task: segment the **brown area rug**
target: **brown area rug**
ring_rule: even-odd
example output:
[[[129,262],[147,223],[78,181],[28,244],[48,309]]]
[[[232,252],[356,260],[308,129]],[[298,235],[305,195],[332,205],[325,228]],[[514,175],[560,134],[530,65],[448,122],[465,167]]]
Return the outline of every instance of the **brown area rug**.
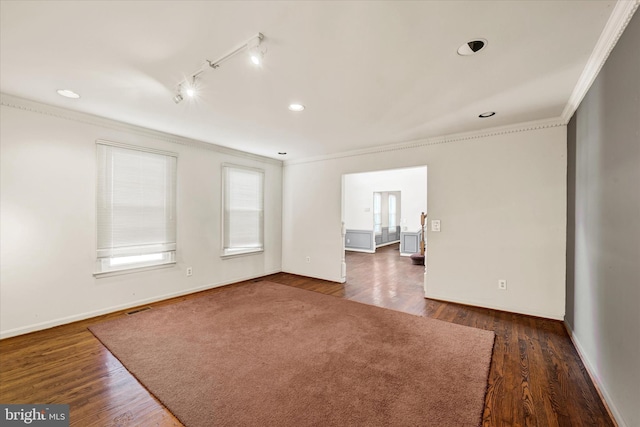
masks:
[[[123,364],[126,368],[180,420],[189,427],[229,426],[480,426],[494,337],[493,332],[433,320],[268,282],[258,282],[162,307],[93,326],[89,329]]]

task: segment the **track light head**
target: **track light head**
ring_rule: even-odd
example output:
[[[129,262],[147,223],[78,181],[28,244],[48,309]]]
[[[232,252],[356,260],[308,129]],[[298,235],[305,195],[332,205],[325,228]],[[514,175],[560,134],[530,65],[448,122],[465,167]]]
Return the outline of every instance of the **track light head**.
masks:
[[[250,59],[253,64],[256,65],[260,65],[262,61],[261,55],[260,54],[256,52],[252,52],[250,55]]]
[[[252,64],[258,66],[262,65],[264,53],[266,53],[260,48],[261,42],[264,36],[260,32],[255,37],[247,42],[247,47],[249,54],[250,59]]]
[[[252,64],[257,66],[262,65],[263,57],[264,54],[257,47],[250,50],[250,59],[252,63]]]
[[[179,92],[178,91],[174,97],[173,96],[173,101],[177,104],[178,104],[184,99],[181,93]]]
[[[192,78],[191,82],[186,85],[186,89],[185,92],[188,97],[192,98],[196,95],[197,91],[196,75],[193,75]]]

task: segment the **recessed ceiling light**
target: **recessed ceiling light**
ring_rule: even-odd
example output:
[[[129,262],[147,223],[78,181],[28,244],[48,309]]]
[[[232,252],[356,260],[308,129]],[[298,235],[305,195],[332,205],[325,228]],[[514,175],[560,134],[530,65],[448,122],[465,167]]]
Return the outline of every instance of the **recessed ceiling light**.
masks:
[[[60,89],[56,92],[60,95],[69,98],[76,99],[80,98],[80,95],[71,90],[65,89]]]
[[[279,155],[285,155],[288,153],[286,152],[278,152]]]
[[[467,56],[472,55],[478,52],[485,47],[488,43],[486,39],[474,39],[462,45],[458,48],[457,53],[462,56]]]
[[[299,112],[304,110],[305,108],[305,106],[301,104],[293,103],[294,104],[290,104],[288,108],[290,111]]]
[[[494,116],[497,113],[495,112],[486,112],[481,114],[477,117],[482,118],[486,118]]]

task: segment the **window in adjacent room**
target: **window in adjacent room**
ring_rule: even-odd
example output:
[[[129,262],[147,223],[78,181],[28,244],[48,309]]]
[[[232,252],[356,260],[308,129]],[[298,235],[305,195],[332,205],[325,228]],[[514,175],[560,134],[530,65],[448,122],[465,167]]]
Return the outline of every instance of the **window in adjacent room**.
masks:
[[[374,210],[373,208],[374,215],[374,234],[382,234],[382,195],[378,192],[374,192]]]
[[[230,165],[223,165],[223,242],[222,255],[226,256],[259,252],[264,250],[263,235],[263,222],[264,210],[263,206],[264,182],[264,172],[261,170]]]
[[[395,228],[397,225],[397,202],[396,195],[392,194],[388,194],[388,218],[389,222],[388,226],[390,231],[393,229],[395,233]]]
[[[176,239],[176,182],[177,154],[139,147],[102,141],[98,141],[97,146],[97,274],[175,263]]]

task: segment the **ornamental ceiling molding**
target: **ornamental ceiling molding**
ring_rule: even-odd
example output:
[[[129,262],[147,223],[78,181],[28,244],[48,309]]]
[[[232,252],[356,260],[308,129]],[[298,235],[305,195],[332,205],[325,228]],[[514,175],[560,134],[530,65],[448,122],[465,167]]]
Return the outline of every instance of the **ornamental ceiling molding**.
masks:
[[[568,123],[595,80],[600,71],[623,33],[634,14],[640,4],[640,0],[618,0],[609,18],[573,91],[561,116],[564,122]]]
[[[282,161],[214,144],[179,136],[94,115],[86,113],[75,111],[65,108],[42,103],[3,93],[0,96],[0,105],[12,108],[59,118],[96,126],[105,127],[114,130],[132,133],[141,136],[163,141],[217,152],[223,154],[239,157],[280,166],[282,165]]]
[[[294,160],[284,160],[284,166],[308,163],[373,154],[412,149],[429,146],[484,138],[489,137],[556,127],[567,125],[559,118],[552,118],[504,126],[447,135],[430,138],[426,138],[400,143],[362,149],[339,153]]]

